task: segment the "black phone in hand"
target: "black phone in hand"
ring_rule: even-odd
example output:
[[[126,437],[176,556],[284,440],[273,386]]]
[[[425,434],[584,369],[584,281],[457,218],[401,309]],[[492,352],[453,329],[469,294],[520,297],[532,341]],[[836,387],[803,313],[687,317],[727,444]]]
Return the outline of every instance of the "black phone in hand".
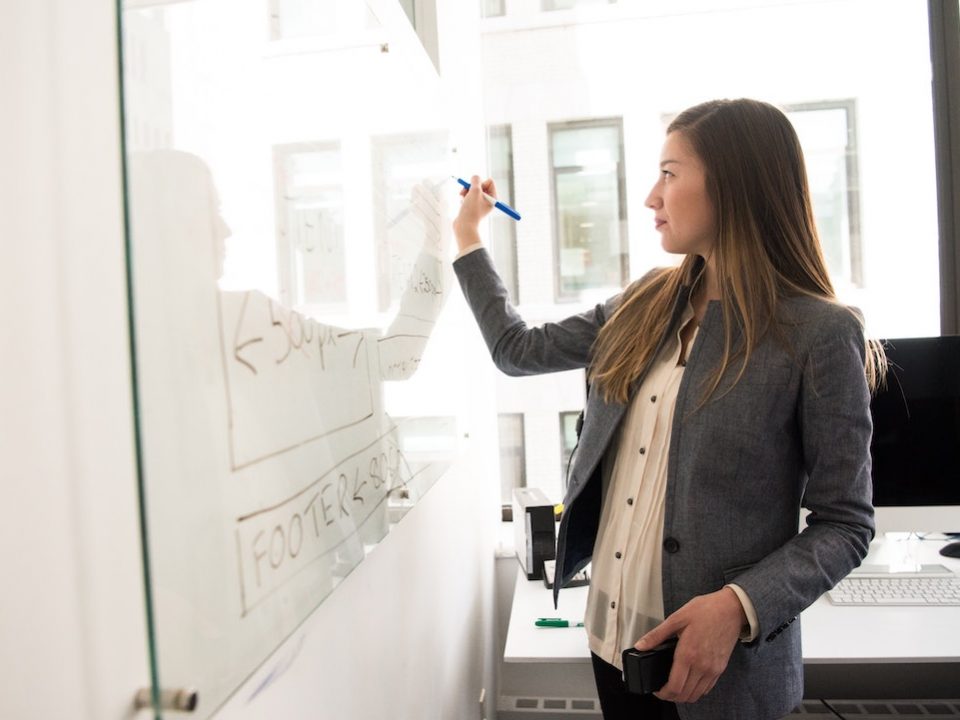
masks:
[[[630,647],[622,652],[623,676],[627,691],[636,694],[649,694],[659,690],[667,683],[673,660],[677,639],[673,638],[648,651],[640,651]]]

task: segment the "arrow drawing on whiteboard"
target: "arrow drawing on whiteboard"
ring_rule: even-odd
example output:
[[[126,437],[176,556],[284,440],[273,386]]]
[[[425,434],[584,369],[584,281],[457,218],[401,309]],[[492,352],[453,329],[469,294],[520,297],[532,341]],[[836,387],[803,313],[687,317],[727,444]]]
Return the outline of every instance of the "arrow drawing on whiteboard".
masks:
[[[360,482],[358,485],[359,475],[359,466],[355,470],[353,498],[354,501],[358,501],[362,504],[366,503],[365,502],[364,498],[358,495],[361,488],[366,485],[366,481]]]
[[[240,333],[249,298],[249,293],[244,294],[239,316],[239,321],[237,322],[234,337],[234,358],[252,371],[256,375],[258,372],[255,366],[249,361],[241,356],[241,351],[248,346],[263,341],[263,337],[259,336],[240,342]]]

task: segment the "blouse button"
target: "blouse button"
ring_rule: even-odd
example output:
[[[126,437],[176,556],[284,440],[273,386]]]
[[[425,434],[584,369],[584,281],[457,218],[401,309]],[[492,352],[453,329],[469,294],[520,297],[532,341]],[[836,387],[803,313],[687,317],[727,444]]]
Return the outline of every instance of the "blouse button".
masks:
[[[644,446],[639,449],[639,453],[642,455],[644,455],[646,451]]]
[[[632,506],[634,502],[634,499],[632,498],[628,498],[627,500],[627,504]]]
[[[656,395],[652,395],[650,399],[652,403],[655,403],[657,399],[657,397]]]
[[[615,609],[616,607],[616,603],[615,601],[611,601],[610,605],[611,609]]]
[[[615,553],[615,557],[618,559],[622,558],[622,554],[619,550]]]

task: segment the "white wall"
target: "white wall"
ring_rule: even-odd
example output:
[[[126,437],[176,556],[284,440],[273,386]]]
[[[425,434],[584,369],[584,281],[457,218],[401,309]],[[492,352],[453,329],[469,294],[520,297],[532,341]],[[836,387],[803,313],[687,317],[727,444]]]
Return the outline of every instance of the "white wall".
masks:
[[[496,507],[495,486],[477,470],[485,463],[478,445],[477,451],[437,483],[380,545],[347,578],[294,635],[225,706],[217,717],[246,720],[273,717],[289,720],[321,718],[361,720],[387,718],[429,720],[492,718],[496,694],[494,675],[494,522]],[[271,683],[267,690],[252,698],[264,681]],[[486,708],[480,706],[481,689],[485,689]]]
[[[2,161],[0,193],[0,322],[5,338],[0,385],[0,454],[5,517],[0,524],[0,567],[4,568],[0,598],[0,718],[118,718],[131,716],[133,693],[148,680],[137,513],[126,321],[114,15],[112,3],[40,0],[27,3],[4,3],[0,12]]]

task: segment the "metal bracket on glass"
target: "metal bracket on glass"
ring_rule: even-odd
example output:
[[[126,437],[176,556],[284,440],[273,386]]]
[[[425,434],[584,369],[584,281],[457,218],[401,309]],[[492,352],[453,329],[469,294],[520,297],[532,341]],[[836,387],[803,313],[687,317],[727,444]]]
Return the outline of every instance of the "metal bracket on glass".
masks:
[[[198,693],[195,689],[183,688],[181,689],[160,689],[159,694],[159,710],[191,712],[196,709],[198,702]],[[137,710],[153,708],[153,697],[151,688],[142,688],[137,691],[135,698],[135,706]]]

